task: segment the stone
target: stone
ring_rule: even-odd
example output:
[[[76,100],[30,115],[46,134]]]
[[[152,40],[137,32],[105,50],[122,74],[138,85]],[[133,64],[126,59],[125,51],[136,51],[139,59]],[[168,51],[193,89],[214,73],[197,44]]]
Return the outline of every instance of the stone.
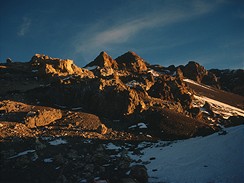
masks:
[[[143,165],[134,165],[133,167],[132,165],[129,176],[134,179],[136,180],[140,183],[148,183],[148,176],[146,167]]]
[[[9,58],[7,58],[6,61],[7,64],[10,64],[14,62]]]
[[[97,131],[99,131],[97,132],[103,135],[106,134],[108,129],[107,128],[104,124],[102,124],[98,127]]]
[[[27,127],[32,128],[49,125],[51,123],[54,121],[59,119],[62,118],[62,114],[61,110],[57,109],[49,108],[43,108],[39,110],[32,110],[28,112],[24,120],[25,123]]]

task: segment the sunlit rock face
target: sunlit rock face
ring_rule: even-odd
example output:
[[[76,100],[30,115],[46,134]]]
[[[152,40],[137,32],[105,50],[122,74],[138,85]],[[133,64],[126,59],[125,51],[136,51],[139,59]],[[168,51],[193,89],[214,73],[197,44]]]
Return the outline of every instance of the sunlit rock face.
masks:
[[[92,78],[94,77],[93,73],[87,70],[76,66],[73,62],[73,60],[69,60],[69,59],[64,60],[57,58],[52,58],[46,55],[38,54],[37,54],[33,56],[30,62],[34,71],[38,72],[39,75],[43,76],[47,75],[48,76],[60,76],[77,75],[83,78],[87,77],[88,78]]]
[[[130,51],[128,51],[128,52],[122,55],[115,59],[117,61],[119,69],[123,69],[132,72],[136,72],[140,73],[144,71],[147,71],[147,67],[145,61],[134,52]]]

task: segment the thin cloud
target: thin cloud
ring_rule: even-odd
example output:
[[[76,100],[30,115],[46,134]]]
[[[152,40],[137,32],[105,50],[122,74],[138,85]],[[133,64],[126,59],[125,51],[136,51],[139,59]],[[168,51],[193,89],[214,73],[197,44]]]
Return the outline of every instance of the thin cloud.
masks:
[[[17,34],[19,35],[17,36],[25,36],[27,32],[28,32],[31,25],[31,19],[26,17],[24,17],[22,21],[22,25],[21,23],[19,30]]]
[[[142,11],[141,15],[137,15],[136,18],[131,18],[126,20],[126,18],[117,18],[116,24],[110,26],[107,20],[102,20],[106,23],[99,22],[84,30],[80,31],[76,37],[75,48],[77,53],[82,53],[88,55],[91,53],[103,50],[120,44],[125,43],[130,39],[134,37],[138,33],[144,30],[167,26],[178,22],[187,20],[207,13],[214,9],[218,5],[222,3],[222,1],[219,1],[208,3],[205,1],[192,1],[191,3],[187,3],[182,5],[176,4],[171,4],[167,9],[163,6],[157,9],[152,12],[147,11],[147,12]],[[124,17],[121,15],[116,15],[119,17]]]

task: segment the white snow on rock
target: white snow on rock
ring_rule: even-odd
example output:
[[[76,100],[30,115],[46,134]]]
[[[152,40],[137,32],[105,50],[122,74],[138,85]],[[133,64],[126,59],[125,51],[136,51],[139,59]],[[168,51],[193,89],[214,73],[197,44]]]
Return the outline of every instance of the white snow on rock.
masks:
[[[53,162],[53,158],[47,158],[43,160],[45,163],[52,163]]]
[[[89,70],[93,70],[98,68],[98,66],[94,65],[96,66],[89,67],[85,67],[85,69]]]
[[[137,126],[141,129],[147,129],[147,125],[144,123],[138,123]]]
[[[130,126],[131,127],[127,127],[130,129],[137,128],[143,129],[147,129],[148,128],[146,124],[144,123],[138,123],[138,124]]]
[[[15,158],[21,156],[29,154],[27,153],[32,153],[36,151],[34,150],[28,150],[21,152],[16,155],[9,157],[9,159]]]
[[[62,144],[67,144],[67,141],[60,138],[61,139],[56,139],[52,141],[49,142],[50,145],[56,145],[54,146]]]
[[[151,69],[147,71],[149,72],[147,73],[151,73],[154,77],[156,77],[160,76],[158,72],[152,69]]]
[[[227,118],[231,116],[235,116],[239,115],[240,116],[244,116],[244,110],[238,108],[221,102],[204,96],[200,96],[194,95],[194,97],[197,101],[203,105],[204,105],[205,102],[208,102],[212,107],[214,113],[220,114],[225,118]]]
[[[184,82],[185,80],[185,82],[193,84],[201,87],[206,89],[214,91],[214,90],[207,86],[202,84],[200,84],[192,80],[188,79],[183,79]]]
[[[244,116],[244,110],[241,109],[230,105],[213,99],[205,96],[194,95],[194,99],[193,106],[196,107],[202,107],[207,101],[211,106],[212,108],[214,113],[219,114],[223,116],[223,118],[227,119],[231,116],[235,116],[239,115],[240,116]],[[197,83],[195,81],[188,79],[184,79],[185,82],[191,83],[193,84],[209,90],[213,90],[214,91],[211,87]],[[207,112],[203,110],[203,108],[200,109],[205,112]]]
[[[146,166],[150,177],[149,182],[187,183],[207,183],[211,182],[218,183],[235,183],[244,182],[244,176],[243,172],[244,168],[244,125],[239,126],[226,129],[227,133],[226,135],[219,135],[216,133],[206,137],[200,137],[178,141],[165,147],[161,145],[163,141],[154,144],[150,147],[147,146],[146,148],[142,150],[143,156],[138,156],[130,154],[131,158],[136,160],[140,159],[144,162],[150,162]]]
[[[112,143],[108,143],[106,146],[106,149],[113,150],[117,150],[121,149],[121,147],[116,145]]]
[[[133,80],[125,84],[126,86],[131,87],[136,87],[136,86],[141,84],[135,80]]]

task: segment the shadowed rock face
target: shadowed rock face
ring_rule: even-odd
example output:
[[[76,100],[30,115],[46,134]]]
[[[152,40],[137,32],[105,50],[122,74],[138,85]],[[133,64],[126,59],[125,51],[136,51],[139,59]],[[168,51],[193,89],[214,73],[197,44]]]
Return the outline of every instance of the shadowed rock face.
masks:
[[[231,70],[226,69],[226,70],[211,69],[209,72],[213,73],[218,79],[219,77],[218,81],[221,89],[225,90],[229,92],[231,92],[244,96],[244,71],[243,69]]]

